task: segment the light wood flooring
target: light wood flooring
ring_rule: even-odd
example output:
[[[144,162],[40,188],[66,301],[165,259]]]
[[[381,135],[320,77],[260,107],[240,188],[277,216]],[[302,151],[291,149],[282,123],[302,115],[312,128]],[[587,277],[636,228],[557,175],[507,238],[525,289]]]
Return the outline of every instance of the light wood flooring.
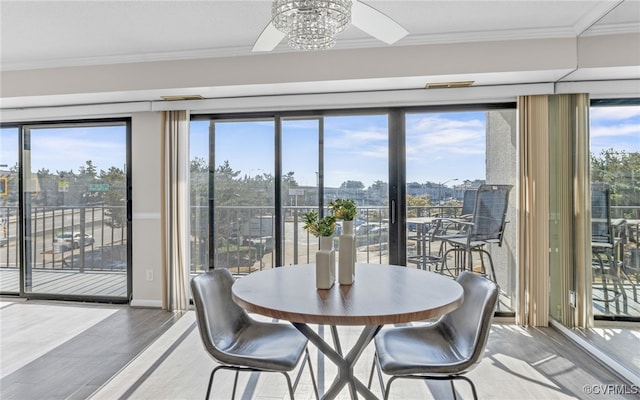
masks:
[[[152,399],[156,400],[203,399],[209,375],[215,363],[204,351],[198,332],[193,311],[180,315],[153,309],[137,309],[126,306],[32,301],[2,298],[0,302],[0,398],[21,400],[40,399]],[[468,375],[475,381],[480,399],[636,399],[640,397],[640,389],[624,381],[602,366],[552,328],[524,328],[509,324],[495,323],[492,329],[483,362]],[[237,399],[288,399],[284,378],[277,374],[242,373],[240,377]],[[451,399],[452,395],[447,382],[400,381],[392,385],[391,399]],[[335,372],[334,366],[311,346],[310,349],[321,392],[329,386]],[[234,373],[223,371],[217,374],[211,399],[229,399]],[[365,382],[372,362],[373,346],[369,346],[355,369],[356,375]],[[311,380],[305,369],[295,399],[313,399]],[[339,331],[343,348],[349,348],[359,333],[358,327],[340,327]],[[460,399],[471,398],[470,389],[463,382],[455,384]],[[315,326],[317,332],[329,339],[329,329]],[[373,393],[380,394],[379,387],[374,380]],[[347,399],[349,395],[346,389],[338,398]],[[607,395],[587,392],[608,391]]]

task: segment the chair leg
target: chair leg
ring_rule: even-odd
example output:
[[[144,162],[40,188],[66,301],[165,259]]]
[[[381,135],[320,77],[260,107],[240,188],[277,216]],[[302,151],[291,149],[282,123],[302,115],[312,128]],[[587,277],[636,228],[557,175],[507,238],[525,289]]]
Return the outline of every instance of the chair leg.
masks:
[[[312,383],[315,395],[317,400],[319,400],[319,394],[315,377],[308,348],[305,348],[305,359],[302,363],[294,381],[293,385],[291,385],[289,374],[282,372],[286,377],[289,388],[290,395],[293,400],[293,395],[298,385],[306,363],[308,364],[311,376]]]
[[[384,384],[379,366],[377,362],[377,355],[374,351],[374,355],[370,371],[370,375],[368,381],[367,388],[370,389],[372,384],[374,372],[376,372],[376,367],[378,367],[377,370],[378,375],[381,389],[381,392],[384,393]]]
[[[380,387],[381,392],[384,396],[385,391],[384,382],[379,362],[378,363],[377,353],[374,352],[374,355],[370,372],[370,374],[367,386],[368,389],[371,389],[371,386],[373,378],[374,370],[376,371],[378,376]]]
[[[487,255],[488,262],[490,267],[492,279],[495,282],[497,282],[497,279],[491,255],[486,249],[479,249],[479,252],[483,253]],[[483,269],[486,276],[486,270],[483,262]],[[482,260],[482,253],[480,256]]]
[[[474,400],[478,400],[476,389],[474,383],[467,377],[462,375],[438,376],[407,375],[401,376],[392,376],[387,383],[386,387],[384,391],[384,399],[387,400],[389,396],[391,384],[394,380],[399,378],[408,379],[423,380],[427,381],[432,380],[449,380],[454,400],[458,398],[455,389],[454,380],[458,379],[466,381],[470,385],[472,393]]]
[[[231,399],[233,400],[235,399],[235,395],[237,387],[237,383],[239,375],[239,370],[236,370],[234,379],[234,383],[233,388],[232,395]]]
[[[619,298],[623,296],[623,303],[626,313],[627,303],[627,296],[619,277],[617,275],[617,267],[615,264],[615,259],[611,253],[603,253],[594,252],[595,259],[596,259],[599,266],[604,299],[593,298],[595,300],[604,302],[606,314],[610,313],[609,303],[615,301],[616,314],[620,314],[620,302]],[[611,280],[613,296],[611,299],[609,296],[609,286],[608,288],[609,279]],[[605,261],[603,258],[602,254],[606,255],[606,262],[609,268],[605,268]]]
[[[456,277],[459,271],[459,265],[458,267],[459,262],[458,260],[460,252],[464,252],[464,250],[456,247],[452,247],[445,251],[443,258],[442,256],[442,261],[441,265],[440,274],[444,274],[446,269],[448,275],[452,277]],[[447,260],[449,253],[454,253],[454,272],[452,272],[448,265]],[[464,258],[462,262],[464,264]]]
[[[205,400],[207,400],[209,399],[212,387],[212,385],[215,373],[220,369],[226,369],[226,367],[224,366],[218,366],[212,370],[208,384]],[[234,387],[234,393],[235,391],[235,385]]]
[[[290,397],[290,400],[295,400],[294,395],[294,389],[292,385],[291,380],[289,376],[286,372],[281,372],[282,376],[283,374],[286,380],[289,393]]]
[[[453,378],[454,379],[460,379],[464,380],[469,383],[470,387],[471,387],[472,393],[474,400],[476,400],[478,399],[476,390],[475,386],[472,381],[468,377],[460,375]],[[453,379],[451,382],[453,388]]]
[[[398,376],[392,376],[388,381],[386,387],[384,391],[384,400],[388,400],[390,391],[390,388],[393,381],[396,381],[394,380],[400,377]]]
[[[372,361],[371,369],[370,370],[370,375],[368,380],[367,387],[369,389],[371,389],[372,379],[373,381],[373,375],[375,368],[376,363],[375,362],[376,358],[376,354],[374,352],[374,357]]]
[[[637,298],[637,294],[636,285],[631,279],[627,272],[625,267],[624,264],[622,264],[620,270],[621,274],[629,281],[632,287],[633,295],[635,303],[636,302],[638,302]]]
[[[310,355],[308,349],[306,349],[306,356],[307,362],[309,366],[310,373],[313,387],[316,398],[316,400],[320,400],[320,398],[316,380],[313,369]]]
[[[454,384],[453,379],[449,381],[450,383],[451,388],[453,396],[453,399],[456,400],[457,400],[457,397]]]

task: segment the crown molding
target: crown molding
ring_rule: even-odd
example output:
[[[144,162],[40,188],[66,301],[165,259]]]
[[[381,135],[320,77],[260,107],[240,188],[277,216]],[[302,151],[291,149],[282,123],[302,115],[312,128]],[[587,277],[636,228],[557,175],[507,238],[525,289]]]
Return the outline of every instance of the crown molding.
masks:
[[[143,53],[107,56],[74,58],[62,58],[14,63],[8,62],[1,64],[0,71],[13,71],[88,66],[151,62],[243,56],[258,56],[262,54],[287,53],[296,52],[283,41],[270,53],[255,53],[251,51],[252,45],[244,46],[233,46],[208,49],[201,49],[170,52]],[[444,34],[425,34],[419,35],[411,34],[396,43],[395,46],[407,46],[434,45],[452,43],[472,43],[536,39],[569,38],[577,36],[574,27],[561,27],[552,29],[540,28],[501,30],[492,30],[480,32],[463,32]],[[382,47],[390,47],[372,37],[355,39],[339,39],[334,50]],[[636,23],[629,26],[618,27],[616,33],[635,28],[634,32],[638,31]],[[608,27],[606,33],[612,32],[615,27]]]
[[[619,24],[611,24],[595,25],[590,28],[579,36],[582,37],[588,37],[609,35],[616,34],[624,34],[633,33],[640,34],[640,24],[636,23],[621,23]]]

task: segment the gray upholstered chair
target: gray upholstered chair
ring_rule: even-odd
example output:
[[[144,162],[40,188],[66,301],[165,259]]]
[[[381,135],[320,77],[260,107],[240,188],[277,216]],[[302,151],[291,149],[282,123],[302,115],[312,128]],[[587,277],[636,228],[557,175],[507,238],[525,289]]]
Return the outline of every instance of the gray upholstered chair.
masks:
[[[236,371],[233,388],[232,400],[235,396],[239,371],[280,372],[286,377],[290,398],[294,400],[294,392],[304,368],[304,361],[300,367],[293,386],[288,373],[294,370],[304,354],[308,363],[315,392],[317,397],[317,387],[307,347],[307,339],[290,324],[255,321],[250,315],[233,301],[231,289],[234,279],[228,270],[220,269],[204,273],[191,280],[191,286],[196,312],[197,323],[202,341],[206,350],[219,365],[211,372],[206,395],[207,400],[210,394],[215,373],[221,368]]]
[[[492,281],[479,274],[466,271],[458,275],[457,282],[462,285],[464,292],[464,302],[459,308],[449,313],[430,325],[401,327],[382,330],[375,338],[376,355],[374,361],[378,368],[378,376],[386,400],[389,396],[390,387],[393,381],[400,378],[435,380],[449,380],[455,399],[456,395],[453,380],[462,379],[470,383],[474,399],[478,399],[473,381],[463,375],[471,370],[481,361],[488,338],[492,319],[499,292],[498,286]],[[380,371],[391,376],[385,389]],[[372,368],[369,386],[374,372]]]

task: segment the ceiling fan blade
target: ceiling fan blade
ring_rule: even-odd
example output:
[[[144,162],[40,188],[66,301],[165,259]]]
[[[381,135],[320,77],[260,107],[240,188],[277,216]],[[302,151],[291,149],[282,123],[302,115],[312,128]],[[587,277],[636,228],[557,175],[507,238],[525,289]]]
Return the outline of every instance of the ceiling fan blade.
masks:
[[[277,29],[271,21],[264,29],[256,41],[253,47],[252,51],[257,52],[265,52],[272,51],[282,40],[285,36],[285,34]]]
[[[388,44],[392,44],[406,36],[408,31],[392,19],[386,15],[374,8],[357,0],[352,0],[352,24],[374,37]]]

